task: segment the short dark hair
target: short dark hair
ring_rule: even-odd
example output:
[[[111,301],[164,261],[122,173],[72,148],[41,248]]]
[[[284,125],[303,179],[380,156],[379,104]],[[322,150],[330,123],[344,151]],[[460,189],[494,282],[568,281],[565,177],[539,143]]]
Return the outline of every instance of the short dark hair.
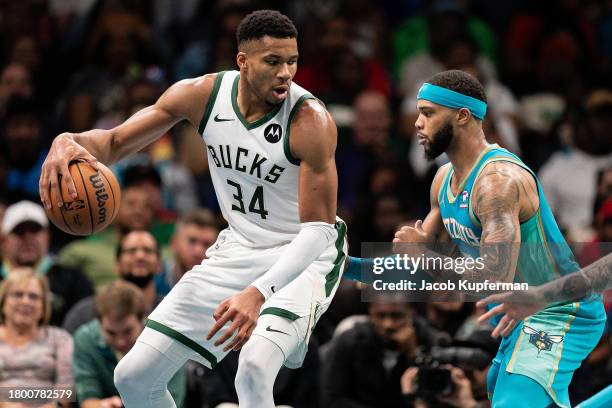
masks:
[[[436,74],[427,81],[428,83],[452,90],[453,91],[478,99],[486,103],[487,100],[483,85],[473,76],[466,72],[459,70],[448,70]]]
[[[244,17],[237,29],[236,36],[238,47],[245,41],[259,39],[267,35],[274,38],[297,38],[297,29],[291,20],[286,16],[275,10],[259,10],[251,13]]]
[[[159,188],[162,186],[162,180],[160,174],[156,168],[151,165],[145,164],[136,164],[128,167],[124,170],[122,180],[123,178],[123,188],[127,188],[141,185],[148,182]]]

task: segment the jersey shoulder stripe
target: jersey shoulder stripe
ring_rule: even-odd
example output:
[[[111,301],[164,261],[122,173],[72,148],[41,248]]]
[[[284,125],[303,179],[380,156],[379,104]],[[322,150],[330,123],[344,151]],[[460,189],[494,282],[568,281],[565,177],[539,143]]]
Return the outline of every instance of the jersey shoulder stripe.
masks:
[[[306,100],[310,99],[317,100],[312,94],[302,94],[293,106],[289,115],[288,122],[286,126],[286,134],[283,143],[284,152],[286,157],[289,162],[295,165],[300,165],[300,159],[294,157],[291,152],[290,145],[290,131],[292,122],[294,117],[299,110],[301,106]]]
[[[205,112],[203,117],[200,123],[198,130],[200,134],[203,134],[204,130],[209,119],[217,96],[222,82],[222,79],[226,71],[220,71],[216,76],[214,82],[212,91],[206,106]]]

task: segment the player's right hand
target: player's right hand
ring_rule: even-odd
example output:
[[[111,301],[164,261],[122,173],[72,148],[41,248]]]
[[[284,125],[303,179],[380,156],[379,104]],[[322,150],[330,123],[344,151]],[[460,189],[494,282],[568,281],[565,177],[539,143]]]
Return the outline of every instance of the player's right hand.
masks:
[[[432,241],[431,237],[423,228],[423,220],[417,220],[414,226],[403,225],[395,234],[393,241],[393,253],[407,254],[411,256],[417,257],[425,251],[424,244]]]
[[[260,309],[265,300],[263,296],[255,286],[249,286],[241,292],[221,302],[213,314],[216,323],[210,330],[207,336],[207,340],[211,340],[227,322],[232,322],[223,335],[216,340],[214,345],[218,347],[223,345],[228,340],[233,337],[232,341],[223,348],[225,352],[232,350],[237,351],[243,346],[250,337],[255,328]]]
[[[60,179],[66,186],[69,193],[73,199],[77,196],[76,189],[67,165],[73,161],[83,161],[88,163],[97,170],[97,159],[93,156],[82,146],[75,142],[72,134],[68,133],[63,133],[56,137],[42,166],[39,184],[39,191],[41,200],[44,206],[51,208],[54,204],[59,207],[63,206],[61,191]],[[51,203],[51,190],[55,190],[55,195],[58,199],[58,203]]]

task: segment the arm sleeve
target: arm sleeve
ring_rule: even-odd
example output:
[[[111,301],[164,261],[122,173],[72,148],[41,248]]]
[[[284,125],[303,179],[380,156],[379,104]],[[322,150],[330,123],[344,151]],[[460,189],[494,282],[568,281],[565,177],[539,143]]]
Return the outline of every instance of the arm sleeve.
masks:
[[[263,295],[266,300],[274,293],[292,281],[298,276],[313,262],[321,255],[330,243],[334,241],[337,236],[337,232],[334,225],[322,222],[309,222],[302,223],[300,231],[287,247],[275,264],[263,275],[254,281],[252,285],[256,287]]]
[[[375,262],[374,258],[367,258],[349,257],[348,266],[343,275],[343,278],[371,285],[376,279],[385,280],[385,273],[379,274],[374,273]],[[401,271],[404,272],[401,277],[414,282],[419,282],[424,281],[429,282],[433,281],[432,277],[427,273],[421,269],[417,269],[413,274],[410,270]],[[395,268],[388,271],[399,272]],[[392,257],[387,257],[385,258],[377,258],[379,259],[394,258]],[[383,260],[381,264],[385,264]]]

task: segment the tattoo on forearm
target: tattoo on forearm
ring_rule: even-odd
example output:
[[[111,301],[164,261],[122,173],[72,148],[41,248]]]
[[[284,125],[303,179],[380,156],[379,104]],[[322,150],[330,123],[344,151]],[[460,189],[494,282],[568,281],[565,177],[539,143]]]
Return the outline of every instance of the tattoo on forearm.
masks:
[[[542,292],[546,302],[571,301],[575,301],[593,294],[602,292],[608,289],[612,288],[612,254],[609,254],[581,270],[546,284],[542,286]]]

